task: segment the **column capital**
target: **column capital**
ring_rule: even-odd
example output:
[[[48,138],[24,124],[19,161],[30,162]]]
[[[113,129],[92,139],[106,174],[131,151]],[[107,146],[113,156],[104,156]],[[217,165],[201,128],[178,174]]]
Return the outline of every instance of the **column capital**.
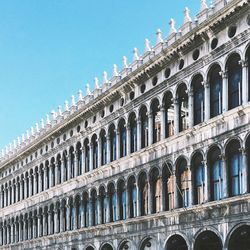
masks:
[[[224,161],[226,161],[226,157],[225,154],[221,154],[220,156],[219,154],[219,158]]]
[[[225,79],[228,78],[228,72],[226,71],[220,71],[219,74],[221,77]]]
[[[248,67],[248,61],[246,60],[240,60],[239,63],[242,67]]]
[[[240,149],[239,147],[239,152],[240,152],[245,155],[247,154],[247,152],[246,148],[242,147]]]

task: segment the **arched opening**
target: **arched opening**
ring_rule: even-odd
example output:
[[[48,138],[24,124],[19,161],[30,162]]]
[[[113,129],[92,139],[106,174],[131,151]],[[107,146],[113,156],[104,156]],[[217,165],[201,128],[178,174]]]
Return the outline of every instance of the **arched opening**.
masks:
[[[175,179],[173,174],[172,171],[173,168],[170,163],[165,163],[167,164],[164,164],[162,172],[162,180],[163,198],[163,209],[164,211],[168,211],[174,209],[174,188],[175,184],[174,183],[174,179]]]
[[[52,186],[50,187],[55,186],[56,182],[55,184],[55,173],[56,175],[55,170],[55,159],[53,156],[51,159],[50,168],[51,174],[50,172],[51,177],[51,181],[50,186]]]
[[[84,213],[83,217],[84,223],[83,222],[84,226],[84,227],[88,227],[90,225],[89,222],[89,212],[90,206],[89,201],[89,197],[87,192],[84,192],[83,197],[83,215]]]
[[[109,128],[109,132],[110,144],[110,160],[111,162],[115,160],[116,160],[116,153],[117,155],[116,150],[116,132],[114,124],[111,124]]]
[[[140,110],[139,115],[141,123],[141,148],[144,148],[148,146],[148,117],[147,110],[146,106],[142,106]]]
[[[160,104],[158,99],[154,99],[151,104],[150,111],[151,111],[152,119],[152,125],[153,139],[153,143],[160,141],[161,137],[161,119],[160,108]]]
[[[67,155],[67,151],[65,151],[67,150],[63,151],[63,167],[62,165],[63,169],[63,173],[64,173],[62,181],[63,182],[68,180],[68,172],[67,170],[68,166]]]
[[[127,212],[127,204],[126,200],[127,202],[126,192],[126,188],[124,180],[122,180],[118,181],[117,195],[119,200],[119,214],[120,220],[125,220],[127,217],[126,210]]]
[[[103,165],[107,164],[107,143],[106,132],[103,128],[100,133],[101,147],[101,165]]]
[[[85,249],[88,250],[93,250],[95,249],[91,246],[89,246]]]
[[[152,213],[157,213],[161,211],[161,176],[160,176],[158,168],[153,168],[150,173],[149,178],[150,176],[151,197],[151,201],[150,202],[152,205]]]
[[[126,156],[127,152],[127,136],[125,124],[125,120],[123,119],[122,118],[119,122],[118,127],[119,134],[120,146],[119,144],[120,150],[120,157],[122,157]]]
[[[75,209],[73,201],[73,198],[71,197],[70,196],[68,200],[69,214],[69,224],[67,228],[69,230],[73,230],[74,228],[74,223],[75,213]]]
[[[76,223],[75,228],[79,229],[81,226],[81,212],[80,214],[81,210],[80,211],[81,207],[81,200],[79,195],[78,194],[75,198],[75,218],[76,216],[75,223]]]
[[[127,215],[131,218],[133,218],[137,216],[137,195],[136,180],[134,176],[130,176],[128,180],[127,186],[128,189],[128,193],[129,197],[128,196],[129,202],[129,215]]]
[[[90,150],[89,141],[87,137],[84,141],[84,145],[85,157],[85,172],[89,172],[90,170]]]
[[[249,46],[246,53],[246,57],[245,61],[247,62],[247,69],[248,67],[247,75],[247,79],[248,93],[247,91],[248,95],[248,99],[246,100],[250,101],[250,64],[249,66],[250,62],[250,44]]]
[[[101,250],[113,250],[113,248],[109,243],[105,243],[101,248]]]
[[[132,245],[130,241],[129,240],[125,240],[121,242],[119,248],[117,249],[121,250],[125,250],[132,249]]]
[[[228,73],[228,108],[229,110],[234,108],[242,104],[242,67],[240,63],[239,62],[241,59],[239,54],[235,53],[228,58],[226,65],[226,69]]]
[[[234,139],[227,145],[226,150],[227,167],[228,179],[228,192],[230,197],[238,195],[243,193],[243,166],[242,159],[241,146],[239,141],[235,139]]]
[[[93,169],[99,168],[98,167],[98,143],[97,136],[98,135],[94,134],[91,139],[91,143],[93,154],[92,153]]]
[[[52,203],[49,208],[49,220],[48,220],[50,231],[49,230],[48,234],[54,234],[55,232],[55,222],[54,218],[55,220],[54,215],[54,206]]]
[[[212,118],[222,113],[222,84],[221,67],[217,64],[210,69],[210,70],[208,74],[208,79],[210,86],[210,117]]]
[[[245,150],[244,154],[245,152],[247,159],[247,166],[245,166],[248,174],[247,175],[247,190],[245,191],[249,192],[250,190],[250,134],[247,138],[245,146]]]
[[[186,130],[188,127],[188,115],[189,117],[188,110],[188,99],[187,88],[185,84],[183,83],[178,87],[177,91],[178,109],[178,116],[179,128],[179,132]]]
[[[93,226],[97,225],[98,223],[98,209],[97,194],[96,190],[92,190],[91,193],[90,206],[91,212],[90,225]]]
[[[164,129],[165,129],[165,133],[166,137],[167,138],[173,135],[174,133],[174,112],[173,97],[171,92],[167,92],[164,96],[163,103],[164,103],[165,111],[165,128],[161,128]]]
[[[208,200],[216,201],[214,200],[219,200],[223,198],[223,173],[221,155],[221,150],[217,147],[213,147],[209,150],[208,154],[207,159],[208,157],[209,176],[210,182],[209,181],[210,187],[209,191],[210,189],[209,195],[210,193],[210,199]]]
[[[189,172],[186,159],[182,158],[177,161],[176,171],[177,173],[177,184],[179,188],[178,189],[178,199],[179,207],[186,207],[190,205],[190,193],[189,182],[191,181],[189,178]]]
[[[77,158],[77,171],[76,176],[77,176],[81,175],[83,171],[82,170],[82,164],[83,160],[82,147],[80,142],[78,142],[76,146]]]
[[[35,177],[36,183],[35,181],[34,186],[36,193],[36,195],[39,191],[39,182],[40,182],[39,178],[39,174],[38,165],[35,169]],[[16,199],[17,201],[17,196]],[[34,193],[35,195],[35,192]]]
[[[136,116],[134,112],[130,114],[129,118],[130,134],[130,152],[132,153],[136,152],[137,148],[137,127]]]
[[[192,168],[192,174],[193,192],[194,196],[193,198],[194,204],[201,204],[205,202],[205,189],[207,184],[205,182],[205,170],[203,162],[203,156],[200,154],[202,153],[196,153],[193,157],[191,162]]]
[[[61,216],[62,220],[61,223],[62,223],[62,227],[63,231],[66,231],[67,227],[67,221],[66,217],[67,219],[67,213],[66,202],[64,199],[61,204],[61,208],[62,218]]]
[[[168,240],[166,246],[165,250],[188,250],[188,248],[187,244],[185,240],[182,236],[176,234],[176,235],[171,236]]]
[[[229,240],[228,249],[229,250],[249,250],[250,242],[250,226],[248,225],[243,225],[235,230],[232,234]]]
[[[58,154],[56,159],[57,169],[56,176],[57,174],[57,183],[55,184],[59,184],[62,183],[61,174],[62,176],[62,167],[61,156],[62,155]]]
[[[140,213],[143,217],[143,215],[147,215],[149,212],[149,196],[148,198],[149,192],[149,188],[147,176],[145,172],[142,172],[139,177],[138,181],[139,183],[140,207]]]
[[[204,90],[203,81],[203,77],[199,74],[194,77],[191,84],[193,92],[193,98],[194,96],[193,103],[193,107],[194,121],[194,125],[196,125],[204,121]]]
[[[109,210],[110,222],[113,222],[117,220],[117,202],[116,198],[117,200],[116,194],[115,187],[113,183],[110,183],[108,186],[109,205]]]
[[[199,234],[195,241],[194,248],[194,250],[222,250],[222,244],[221,240],[214,232],[210,231],[207,230]]]
[[[154,250],[152,249],[157,249],[157,247],[156,243],[151,237],[147,237],[147,238],[143,240],[141,244],[139,249],[142,250],[146,250],[150,249]]]

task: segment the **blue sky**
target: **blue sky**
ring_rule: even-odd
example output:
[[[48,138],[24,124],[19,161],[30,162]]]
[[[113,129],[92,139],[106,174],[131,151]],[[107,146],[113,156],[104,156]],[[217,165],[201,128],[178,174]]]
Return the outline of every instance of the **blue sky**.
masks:
[[[185,6],[189,7],[192,19],[199,10],[199,0],[177,0],[173,1],[165,0],[128,0],[124,1],[118,0],[89,0],[0,0],[0,7],[0,141],[0,149],[19,136],[32,126],[53,109],[57,110],[58,105],[63,105],[65,100],[70,100],[70,95],[76,94],[80,88],[84,91],[87,81],[92,87],[94,77],[98,77],[101,83],[102,73],[105,69],[110,77],[112,70],[112,66],[115,62],[120,69],[123,55],[127,56],[128,62],[132,61],[132,48],[137,47],[141,55],[143,51],[145,38],[150,39],[151,45],[155,44],[155,32],[159,27],[162,31],[165,38],[169,29],[168,21],[172,16],[175,20],[178,28],[183,22],[183,11]]]

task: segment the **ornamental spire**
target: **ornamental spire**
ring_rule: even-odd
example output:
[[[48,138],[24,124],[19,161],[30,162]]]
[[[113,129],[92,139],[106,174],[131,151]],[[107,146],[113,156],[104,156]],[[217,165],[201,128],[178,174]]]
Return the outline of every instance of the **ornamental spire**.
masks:
[[[127,64],[127,60],[126,56],[123,56],[122,61],[122,65],[123,69],[126,69],[128,67]]]
[[[139,60],[138,52],[137,48],[134,48],[133,51],[133,61],[135,61]]]
[[[44,129],[44,125],[45,127],[44,123],[44,119],[42,118],[40,123],[41,125],[40,124],[41,129]]]
[[[175,24],[175,22],[173,18],[171,18],[169,23],[170,27],[169,34],[170,35],[174,33],[176,33]]]
[[[184,12],[184,19],[183,24],[184,24],[188,23],[192,21],[189,13],[191,12],[189,11],[188,7],[185,7]]]
[[[157,44],[164,42],[163,41],[162,37],[162,33],[160,29],[157,29],[156,36],[157,36],[156,43]]]
[[[50,125],[50,121],[49,114],[46,114],[46,125]]]
[[[71,106],[76,106],[75,98],[73,94],[71,97]]]
[[[87,83],[85,88],[86,94],[87,95],[91,95],[90,87],[88,83]]]
[[[201,12],[208,8],[207,3],[206,5],[206,0],[201,0],[200,3],[200,12]]]
[[[104,71],[102,77],[103,75],[103,82],[101,83],[105,84],[109,82],[108,81],[107,73],[108,72]]]
[[[116,77],[118,76],[118,74],[117,66],[115,63],[113,66],[113,75],[111,76]]]
[[[94,87],[95,91],[96,89],[100,89],[99,85],[99,81],[97,77],[95,77],[94,80]]]
[[[39,126],[37,122],[35,125],[35,132],[38,133],[39,133]]]
[[[79,90],[78,93],[78,101],[82,101],[83,100],[82,91],[83,90]]]
[[[149,40],[147,39],[145,39],[144,44],[145,48],[144,50],[145,54],[146,52],[150,52],[151,51],[150,44]]]

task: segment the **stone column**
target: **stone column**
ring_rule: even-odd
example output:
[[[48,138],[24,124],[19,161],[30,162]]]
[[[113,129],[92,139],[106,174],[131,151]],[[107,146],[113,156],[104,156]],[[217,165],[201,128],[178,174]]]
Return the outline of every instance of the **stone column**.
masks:
[[[28,180],[25,176],[24,178],[24,184],[23,182],[24,186],[24,191],[23,198],[26,199],[28,197],[27,192],[27,182]]]
[[[239,191],[242,191],[242,194],[244,194],[248,192],[248,168],[247,153],[245,149],[246,148],[241,148],[240,151],[242,154],[242,175],[243,173],[242,180],[242,185],[243,189]]]
[[[64,208],[62,205],[60,208],[60,232],[63,232],[64,230],[65,223],[64,220]]]
[[[14,186],[17,185],[13,183],[12,186],[12,190],[11,188],[12,194],[11,192],[12,200],[12,204],[16,203],[15,202],[14,197],[15,197],[14,192],[15,194],[14,190],[15,192]]]
[[[36,171],[33,175],[33,187],[34,195],[38,193],[37,186],[38,181],[37,178]]]
[[[3,236],[2,238],[3,229],[1,225],[0,227],[0,246],[4,245],[3,244],[2,242],[3,240]]]
[[[131,129],[129,123],[126,127],[126,131],[127,135],[126,138],[127,142],[126,147],[127,145],[126,152],[127,150],[127,155],[130,155],[131,151]]]
[[[46,218],[46,214],[44,211],[43,216],[43,236],[46,236],[47,234],[47,229]]]
[[[194,100],[193,95],[193,90],[190,90],[188,93],[188,108],[189,118],[188,116],[189,120],[189,128],[192,128],[194,125],[194,115],[193,104]]]
[[[33,186],[32,177],[30,176],[28,177],[29,185],[29,197],[33,196],[32,195],[32,184]]]
[[[89,163],[90,167],[89,165],[89,171],[92,171],[93,169],[93,144],[94,143],[90,142],[90,147],[89,145],[90,154],[89,152],[90,158]]]
[[[69,152],[69,155],[67,157],[67,170],[68,180],[72,179],[71,178],[71,155]]]
[[[51,233],[52,226],[51,223],[52,225],[51,216],[51,212],[49,209],[48,214],[48,235],[52,234]]]
[[[110,149],[111,145],[110,141],[110,137],[108,134],[106,139],[107,141],[107,164],[111,162],[110,161],[111,157],[110,158],[111,150]]]
[[[101,203],[101,198],[103,198],[99,195],[97,199],[98,204],[97,208],[98,206],[98,219],[97,224],[102,224],[102,218]]]
[[[77,177],[78,175],[79,166],[78,165],[78,158],[79,156],[77,151],[75,151],[74,156],[75,156],[74,159],[74,177]]]
[[[85,173],[85,154],[84,145],[82,148],[82,173]]]
[[[243,105],[247,104],[248,100],[248,91],[249,93],[248,86],[248,62],[246,61],[241,61],[242,69],[242,103]]]
[[[174,207],[175,209],[179,208],[179,192],[180,192],[177,185],[176,171],[173,171],[173,178],[174,194]]]
[[[102,152],[102,148],[101,137],[100,137],[96,140],[98,140],[98,164],[97,164],[99,168],[102,164],[101,163],[101,159],[102,157],[101,158]]]
[[[58,172],[59,167],[58,166],[58,162],[55,162],[55,187],[59,182],[59,175],[58,177],[59,174],[59,170]]]
[[[187,182],[188,180],[189,193],[189,197],[188,206],[192,206],[193,204],[193,188],[192,177],[191,166],[188,166],[188,178]]]
[[[32,218],[33,222],[33,239],[36,238],[37,233],[37,229],[35,221],[35,217]]]
[[[20,187],[21,186],[17,184],[19,183],[20,185],[20,181],[18,182],[17,180],[16,185],[16,202],[20,201],[19,200],[18,197],[20,193],[20,189],[19,191],[18,186]],[[1,192],[0,191],[0,193],[1,193]]]
[[[161,120],[161,140],[164,140],[166,137],[166,112],[165,107],[163,104],[160,108]]]
[[[81,196],[81,227],[82,229],[85,225],[85,211],[84,202]]]
[[[52,168],[53,170],[53,166],[51,163],[49,166],[49,187],[48,188],[52,187],[53,185],[53,173]]]
[[[58,216],[58,212],[56,208],[54,210],[54,231],[55,235],[57,233],[59,233],[59,229]]]
[[[19,224],[19,233],[18,231],[19,235],[19,241],[20,243],[23,239],[23,234],[21,233],[23,233],[21,229],[21,222],[22,222],[20,219]]]
[[[140,189],[138,184],[136,185],[137,193],[137,216],[141,216],[141,204]]]
[[[121,155],[120,149],[121,147],[120,148],[121,143],[120,136],[120,132],[118,128],[116,131],[116,159],[119,159]]]
[[[227,198],[229,196],[228,183],[227,165],[227,160],[225,156],[226,155],[221,155],[222,163],[223,179],[223,183],[222,198]]]
[[[61,163],[61,182],[62,184],[65,180],[65,162],[62,156]]]
[[[228,77],[227,72],[221,72],[222,78],[222,105],[223,113],[225,113],[228,109]]]
[[[129,198],[130,200],[129,193],[129,189],[127,185],[126,186],[126,218],[130,218],[131,217],[130,212],[130,205]]]
[[[149,179],[148,184],[148,214],[152,214],[153,212],[153,196],[152,183]]]
[[[77,223],[78,219],[77,208],[76,210],[77,207],[75,202],[74,207],[74,219],[73,224],[74,222],[73,229],[76,230],[77,230]]]
[[[39,168],[38,173],[38,193],[42,192],[42,180],[43,182],[41,172]]]
[[[209,82],[204,82],[205,102],[205,121],[209,120],[210,118],[210,87]]]
[[[67,227],[67,231],[70,231],[70,206],[68,203],[66,206],[67,211],[66,212]]]
[[[153,143],[153,132],[154,134],[153,127],[153,116],[152,112],[149,112],[148,115],[148,138],[149,142],[148,140],[148,145],[152,145]]]
[[[120,210],[121,208],[120,200],[119,198],[121,197],[118,197],[122,194],[119,192],[118,193],[118,189],[115,190],[116,200],[116,219],[117,221],[122,219],[121,216]]]
[[[41,235],[41,216],[39,213],[37,216],[37,236],[40,237]]]
[[[204,181],[205,185],[204,190],[204,202],[208,202],[209,200],[209,188],[210,184],[209,186],[210,180],[209,175],[209,171],[207,163],[207,161],[204,161],[202,162],[204,166]]]
[[[141,150],[141,121],[139,117],[138,116],[137,123],[137,151]]]
[[[89,226],[93,226],[93,201],[91,197],[89,200]]]
[[[44,167],[44,190],[48,189],[47,175],[48,168],[46,167]]]
[[[14,223],[11,223],[11,230],[10,228],[11,232],[11,243],[14,243]]]
[[[174,133],[176,136],[179,132],[179,105],[178,98],[176,98],[173,100],[174,106]]]

